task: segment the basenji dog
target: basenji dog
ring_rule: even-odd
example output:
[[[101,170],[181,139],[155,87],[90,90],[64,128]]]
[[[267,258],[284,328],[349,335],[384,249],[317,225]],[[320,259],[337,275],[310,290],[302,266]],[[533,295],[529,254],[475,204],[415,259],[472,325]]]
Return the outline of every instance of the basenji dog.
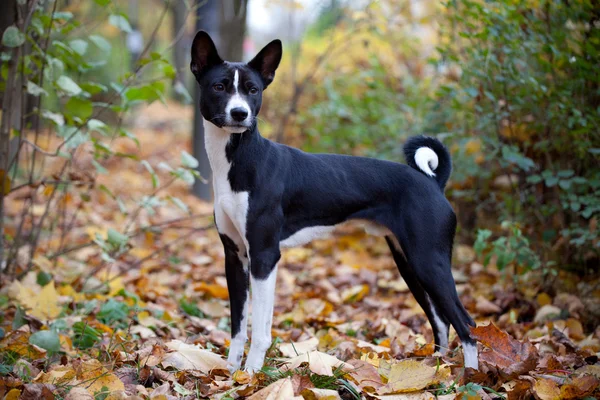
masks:
[[[435,138],[423,136],[411,137],[403,147],[408,165],[363,157],[329,154],[311,154],[264,138],[259,133],[257,119],[261,106],[263,92],[272,82],[282,56],[282,41],[275,40],[266,45],[252,60],[246,63],[224,61],[219,55],[213,41],[205,31],[196,34],[191,51],[191,69],[200,87],[200,111],[204,119],[205,146],[212,170],[215,223],[224,247],[226,276],[230,299],[232,338],[228,356],[230,370],[240,369],[247,339],[248,309],[252,287],[252,338],[244,369],[252,373],[262,368],[266,351],[271,347],[271,329],[275,296],[276,276],[281,247],[299,246],[332,231],[335,226],[349,220],[365,221],[368,232],[384,236],[402,276],[431,323],[437,348],[441,353],[448,349],[449,326],[453,325],[462,343],[465,367],[478,367],[476,343],[470,335],[469,327],[476,325],[459,300],[451,270],[451,258],[457,218],[443,192],[451,171],[451,157],[444,145]]]

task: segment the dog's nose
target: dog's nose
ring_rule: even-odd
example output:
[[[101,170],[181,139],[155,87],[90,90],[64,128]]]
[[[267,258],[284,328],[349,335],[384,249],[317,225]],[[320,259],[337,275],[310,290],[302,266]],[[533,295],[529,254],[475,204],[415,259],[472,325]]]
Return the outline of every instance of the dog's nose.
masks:
[[[231,116],[235,121],[240,122],[244,121],[248,116],[248,111],[244,108],[239,107],[237,108],[232,108],[230,112]]]

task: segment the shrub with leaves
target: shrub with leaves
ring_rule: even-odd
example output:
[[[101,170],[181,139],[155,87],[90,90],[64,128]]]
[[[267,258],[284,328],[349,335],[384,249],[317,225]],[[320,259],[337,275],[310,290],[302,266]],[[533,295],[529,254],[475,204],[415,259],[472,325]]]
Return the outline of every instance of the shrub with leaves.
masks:
[[[118,205],[124,223],[118,228],[102,229],[93,235],[94,242],[100,247],[105,262],[113,262],[131,249],[130,238],[153,228],[151,223],[142,224],[140,218],[168,205],[190,212],[183,201],[163,191],[177,180],[191,185],[197,175],[197,161],[184,151],[180,161],[164,162],[159,166],[170,178],[161,183],[155,167],[132,151],[124,153],[123,148],[139,148],[140,144],[134,133],[123,127],[123,120],[135,106],[165,100],[168,83],[175,78],[175,70],[162,53],[150,51],[152,37],[132,70],[107,83],[105,74],[97,73],[106,68],[113,52],[111,40],[102,34],[102,27],[110,27],[122,36],[132,31],[128,19],[111,0],[97,0],[89,6],[96,21],[95,29],[89,29],[86,21],[70,12],[60,10],[58,1],[39,1],[19,2],[19,15],[26,16],[4,31],[1,42],[6,50],[2,55],[0,90],[4,93],[0,134],[1,155],[0,176],[3,188],[0,192],[2,206],[0,231],[7,232],[0,240],[0,264],[7,266],[5,272],[23,274],[33,266],[40,244],[44,242],[43,262],[56,262],[56,257],[89,245],[72,236],[72,228],[78,214],[94,196],[102,196]],[[98,177],[109,174],[105,165],[124,159],[136,160],[152,182],[152,192],[133,194],[127,199],[112,193],[110,180],[105,179],[98,183]],[[125,140],[134,145],[120,145]],[[26,94],[20,95],[21,88],[26,89]],[[160,24],[167,11],[161,15]]]

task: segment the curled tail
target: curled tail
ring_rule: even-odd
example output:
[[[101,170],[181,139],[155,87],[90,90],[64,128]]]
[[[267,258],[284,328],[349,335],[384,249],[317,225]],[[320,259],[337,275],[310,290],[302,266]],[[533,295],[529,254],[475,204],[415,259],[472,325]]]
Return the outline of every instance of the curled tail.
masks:
[[[415,136],[408,139],[403,148],[407,164],[413,168],[435,179],[442,191],[444,190],[452,169],[450,153],[444,145],[436,138],[425,136]]]

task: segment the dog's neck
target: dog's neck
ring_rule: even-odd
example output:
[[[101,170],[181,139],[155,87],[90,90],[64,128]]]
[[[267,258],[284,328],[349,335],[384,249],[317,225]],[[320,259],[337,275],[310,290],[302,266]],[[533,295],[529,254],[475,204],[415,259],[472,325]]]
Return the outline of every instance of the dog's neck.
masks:
[[[262,141],[256,124],[250,129],[241,133],[231,133],[204,119],[205,146],[213,176],[213,185],[215,193],[221,192],[223,189],[228,188],[228,175],[233,164],[243,168],[240,164],[244,160],[252,160],[252,158],[244,157],[241,152],[245,150],[258,151],[256,145]]]

